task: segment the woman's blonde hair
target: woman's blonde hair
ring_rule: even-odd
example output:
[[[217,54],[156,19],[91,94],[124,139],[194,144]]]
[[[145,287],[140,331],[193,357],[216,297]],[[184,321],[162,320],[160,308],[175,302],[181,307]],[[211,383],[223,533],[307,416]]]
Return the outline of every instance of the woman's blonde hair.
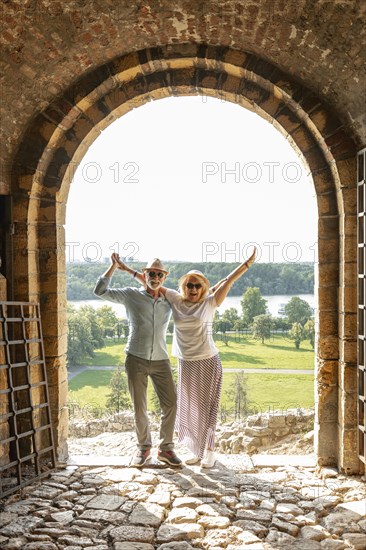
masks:
[[[205,299],[209,292],[210,285],[208,280],[203,274],[201,275],[197,273],[188,273],[179,278],[178,285],[183,298],[183,300],[186,296],[186,284],[190,277],[194,278],[200,282],[202,286],[202,293],[201,297],[199,301],[201,302]]]

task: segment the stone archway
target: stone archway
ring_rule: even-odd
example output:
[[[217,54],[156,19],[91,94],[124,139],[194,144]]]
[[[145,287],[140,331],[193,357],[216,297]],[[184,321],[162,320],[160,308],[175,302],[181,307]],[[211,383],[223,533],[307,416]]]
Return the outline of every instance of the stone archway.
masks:
[[[149,101],[169,96],[205,94],[235,102],[254,111],[271,122],[302,155],[312,174],[318,202],[318,249],[317,286],[318,302],[316,368],[316,448],[319,465],[337,464],[340,469],[349,473],[358,472],[360,468],[357,452],[357,413],[356,277],[357,269],[354,250],[356,245],[356,183],[355,144],[334,114],[328,110],[312,92],[271,64],[252,54],[227,48],[190,44],[178,45],[145,50],[120,57],[80,79],[36,118],[25,135],[14,162],[12,189],[14,198],[14,247],[15,255],[14,298],[20,300],[34,299],[41,303],[45,343],[57,452],[62,460],[67,454],[66,296],[64,234],[65,210],[69,186],[75,169],[89,146],[103,129],[125,113]]]

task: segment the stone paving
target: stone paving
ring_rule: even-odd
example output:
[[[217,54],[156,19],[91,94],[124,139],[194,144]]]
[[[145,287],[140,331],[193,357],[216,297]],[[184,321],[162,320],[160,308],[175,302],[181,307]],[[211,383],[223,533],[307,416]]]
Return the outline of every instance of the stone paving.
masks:
[[[347,477],[330,468],[316,469],[314,456],[218,455],[218,459],[213,469],[204,469],[197,465],[176,469],[164,466],[153,458],[141,469],[130,467],[128,456],[105,456],[83,454],[72,458],[67,466],[54,472],[51,477],[3,500],[0,516],[0,548],[6,550],[202,550],[268,550],[272,549],[311,550],[338,550],[349,548],[358,550],[366,548],[366,518],[365,479],[358,476]]]

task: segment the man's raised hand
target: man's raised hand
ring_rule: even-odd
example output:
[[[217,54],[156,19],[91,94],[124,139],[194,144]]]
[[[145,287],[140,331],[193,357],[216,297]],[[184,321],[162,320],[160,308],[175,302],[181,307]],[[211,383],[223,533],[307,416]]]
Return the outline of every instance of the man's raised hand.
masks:
[[[126,265],[124,264],[120,258],[118,253],[114,252],[113,252],[111,256],[111,260],[113,265],[116,269],[121,269],[119,270],[125,271],[126,269]]]

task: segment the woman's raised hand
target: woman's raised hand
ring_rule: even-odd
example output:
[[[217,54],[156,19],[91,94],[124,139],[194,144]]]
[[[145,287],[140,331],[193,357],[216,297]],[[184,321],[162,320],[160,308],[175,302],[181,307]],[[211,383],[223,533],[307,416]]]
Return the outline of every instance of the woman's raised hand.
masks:
[[[253,264],[256,258],[257,250],[255,246],[254,245],[254,249],[252,254],[245,263],[246,263],[248,267]]]

